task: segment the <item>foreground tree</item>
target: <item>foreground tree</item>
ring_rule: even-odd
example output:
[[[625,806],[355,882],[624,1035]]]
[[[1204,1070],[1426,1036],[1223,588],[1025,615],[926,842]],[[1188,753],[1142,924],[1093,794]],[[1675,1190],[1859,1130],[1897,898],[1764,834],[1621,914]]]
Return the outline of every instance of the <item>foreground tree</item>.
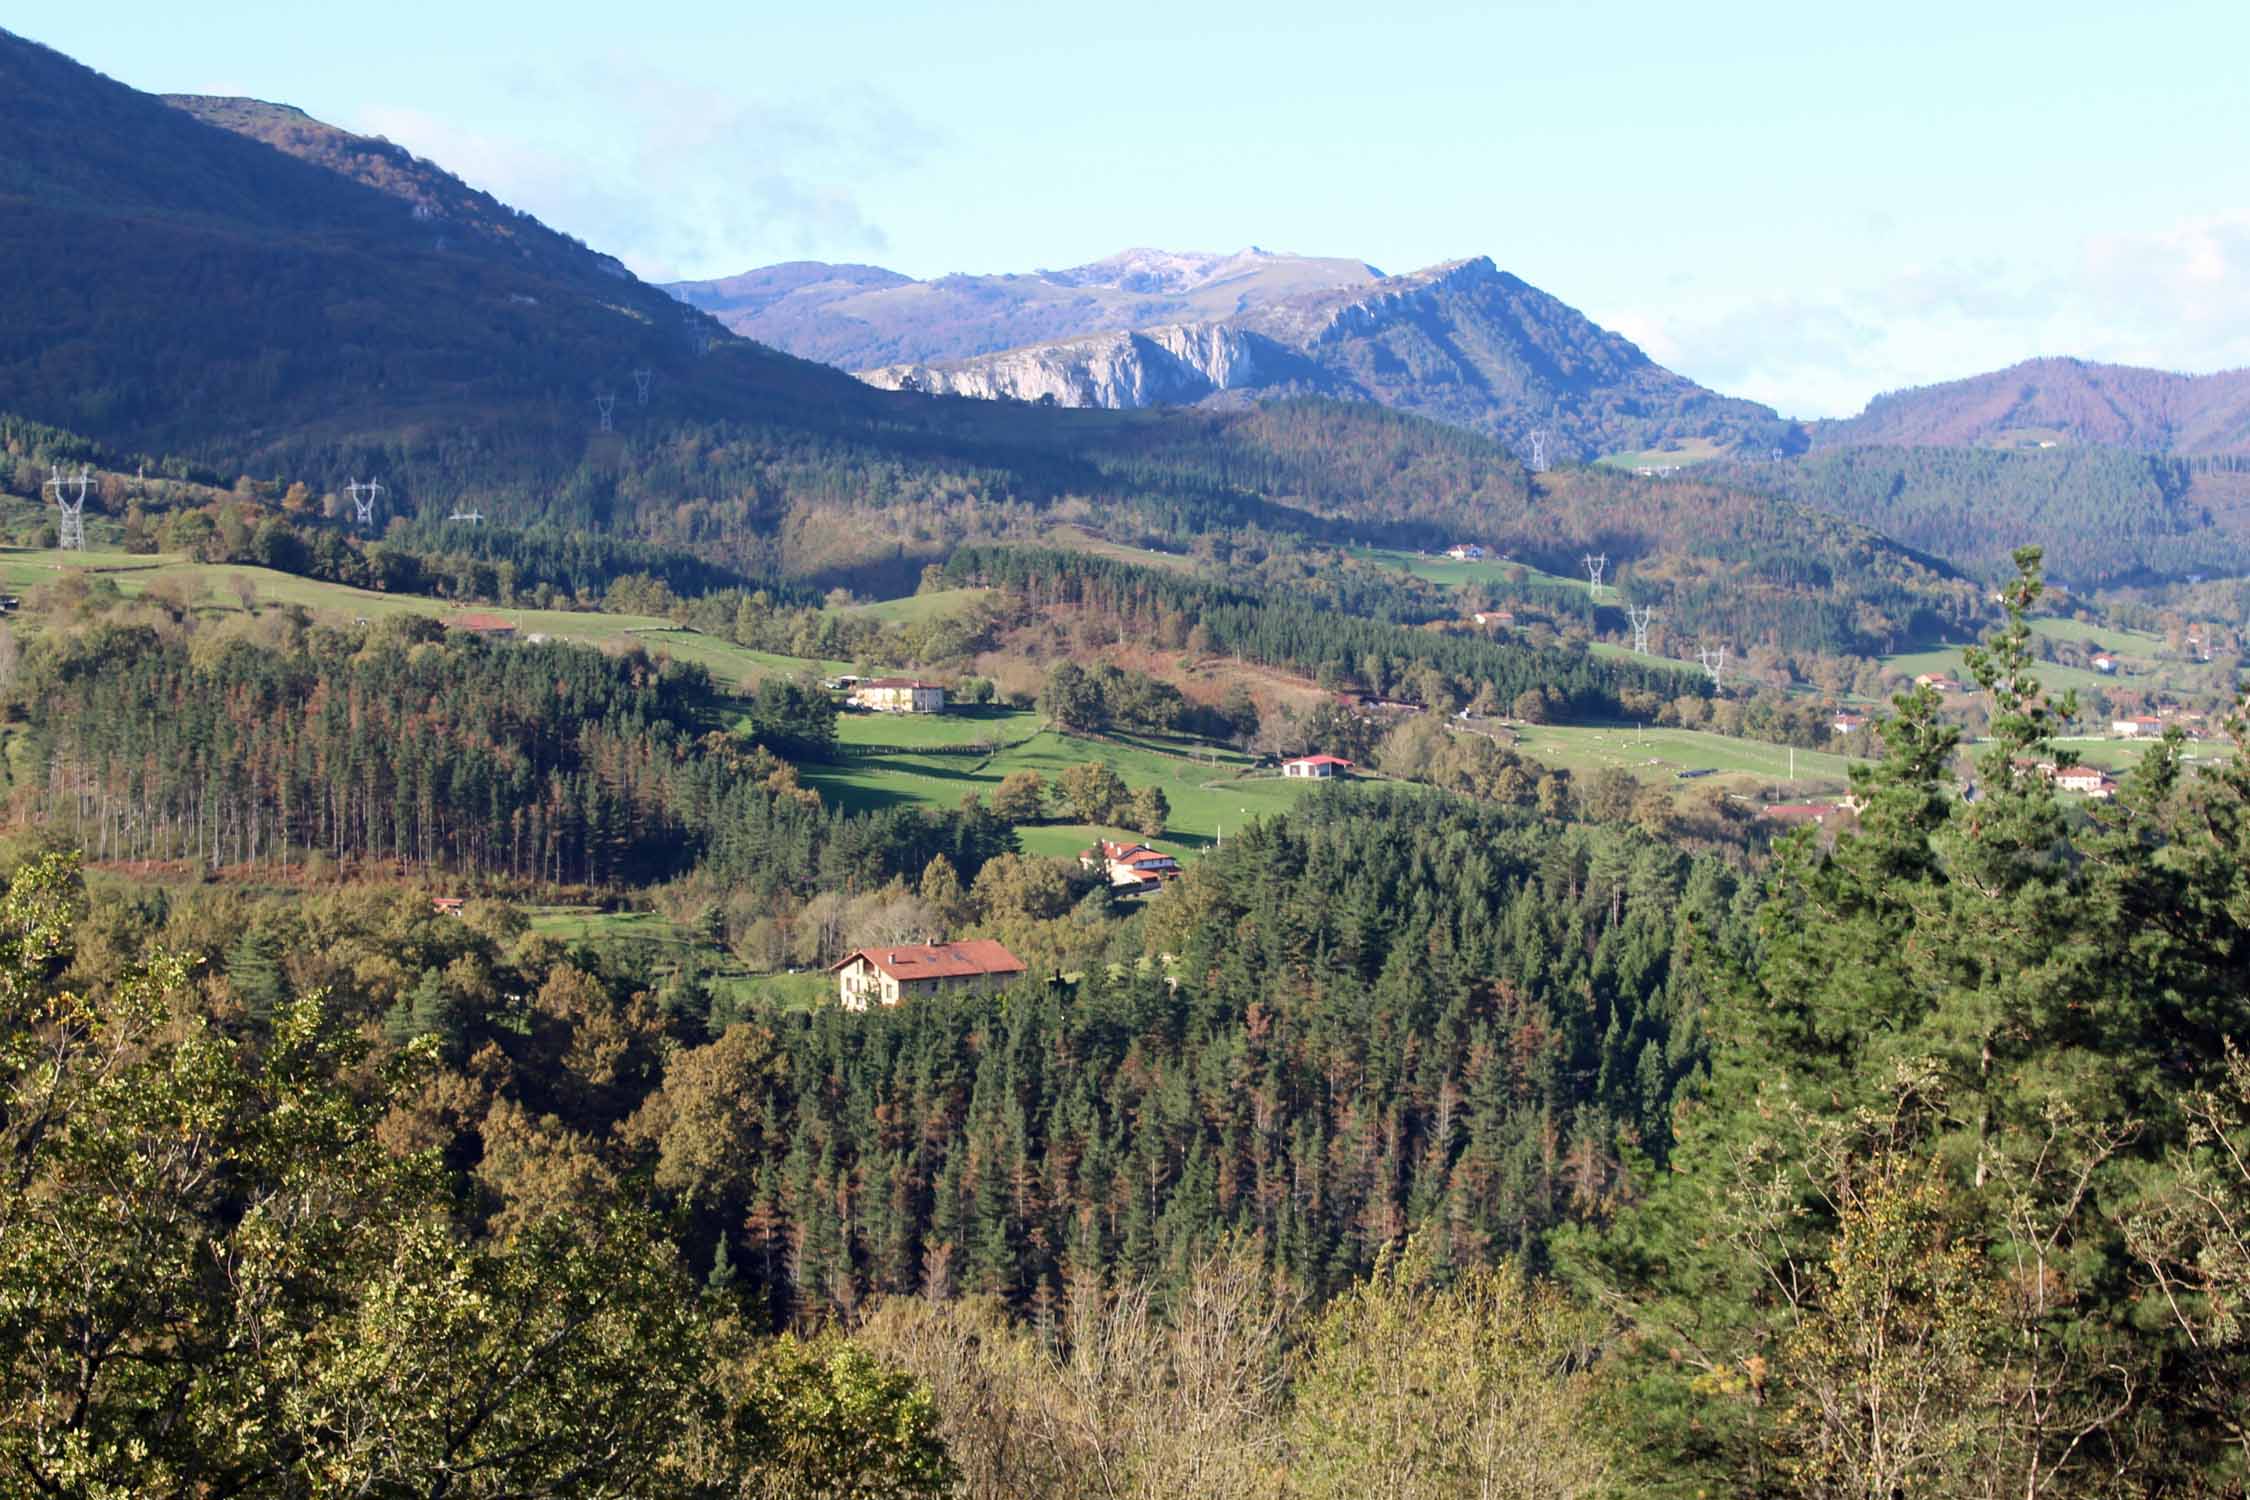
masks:
[[[910,1388],[857,1367],[836,1381],[723,1382],[717,1373],[743,1341],[712,1325],[649,1218],[622,1205],[583,1204],[533,1219],[506,1239],[472,1238],[435,1152],[395,1157],[380,1146],[375,1126],[396,1086],[431,1063],[436,1043],[424,1039],[371,1072],[361,1036],[335,1026],[314,997],[282,1002],[270,1023],[236,1033],[195,1012],[189,962],[161,953],[112,982],[69,983],[74,929],[85,907],[73,857],[50,856],[17,870],[0,900],[0,1418],[0,1469],[27,1492],[95,1496],[667,1496],[738,1493],[746,1475],[825,1485],[776,1493],[863,1494],[839,1480],[853,1430],[890,1430],[914,1456],[885,1493],[924,1493],[942,1471]]]
[[[1950,795],[1954,741],[1926,691],[1898,699],[1883,761],[1855,778],[1860,822],[1826,849],[1802,836],[1781,848],[1752,949],[1703,954],[1714,984],[1712,1075],[1680,1113],[1679,1144],[1643,1206],[1604,1235],[1565,1236],[1561,1256],[1622,1318],[1611,1373],[1651,1491],[1687,1494],[1725,1484],[1784,1494],[2066,1495],[2130,1488],[2224,1492],[2239,1425],[2183,1380],[2183,1357],[2240,1368],[2241,1349],[2195,1355],[2136,1273],[2127,1230],[2140,1204],[2180,1201],[2169,1183],[2189,1142],[2181,1102],[2220,1077],[2226,1038],[2250,1022],[2242,876],[2250,780],[2233,768],[2185,779],[2176,740],[2152,748],[2113,804],[2070,817],[2040,767],[2069,759],[2048,741],[2072,705],[2046,699],[2034,678],[2026,612],[2039,595],[2036,552],[2009,593],[2010,624],[1969,662],[1991,705],[1991,741],[1978,751],[1973,795]]]
[[[1291,1493],[1308,1497],[1384,1497],[1388,1500],[1534,1500],[1599,1495],[1608,1481],[1607,1453],[1590,1423],[1591,1384],[1583,1372],[1580,1317],[1554,1288],[1535,1285],[1511,1264],[1473,1269],[1441,1284],[1424,1246],[1417,1242],[1382,1262],[1371,1277],[1336,1299],[1319,1322],[1295,1398]]]

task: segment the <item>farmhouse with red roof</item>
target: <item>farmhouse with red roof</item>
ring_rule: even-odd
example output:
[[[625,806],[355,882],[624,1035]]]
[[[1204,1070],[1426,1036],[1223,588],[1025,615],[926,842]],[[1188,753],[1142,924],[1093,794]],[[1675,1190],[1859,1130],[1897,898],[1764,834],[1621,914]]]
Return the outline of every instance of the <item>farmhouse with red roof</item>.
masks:
[[[1080,853],[1081,868],[1105,873],[1113,890],[1123,894],[1140,894],[1156,890],[1165,882],[1179,875],[1182,868],[1176,858],[1145,844],[1103,840]]]
[[[1285,761],[1282,768],[1284,777],[1304,779],[1327,779],[1352,769],[1355,764],[1350,760],[1328,754],[1318,754]]]
[[[907,999],[933,998],[945,994],[981,992],[1001,988],[1026,972],[1026,965],[1000,942],[981,939],[946,944],[890,945],[860,949],[829,967],[829,972],[839,975],[841,1005],[848,1010],[865,1011],[871,1002],[892,1007]]]
[[[456,616],[449,622],[452,629],[490,639],[503,640],[512,639],[516,633],[516,625],[498,614],[473,612]]]

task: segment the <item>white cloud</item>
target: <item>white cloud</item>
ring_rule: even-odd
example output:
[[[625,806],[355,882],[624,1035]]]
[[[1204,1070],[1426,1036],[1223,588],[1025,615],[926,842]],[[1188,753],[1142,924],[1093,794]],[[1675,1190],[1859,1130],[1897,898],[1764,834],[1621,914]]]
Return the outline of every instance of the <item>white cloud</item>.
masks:
[[[541,137],[464,126],[418,110],[376,106],[361,111],[352,128],[387,136],[506,202],[621,259],[637,273],[654,280],[725,274],[786,257],[816,258],[881,253],[890,240],[863,205],[853,185],[919,163],[935,145],[933,133],[891,100],[870,91],[850,90],[813,99],[738,98],[652,74],[605,74],[576,92],[526,82],[514,118],[563,122]]]
[[[1879,392],[1967,377],[2034,357],[2064,355],[2195,372],[2250,366],[2250,214],[2191,219],[2153,232],[2095,238],[2047,263],[1982,261],[1909,265],[1874,283],[1781,295],[1688,295],[1677,301],[1632,307],[1596,317],[1635,339],[1653,358],[1715,389],[1756,399],[1794,416],[1851,416]]]

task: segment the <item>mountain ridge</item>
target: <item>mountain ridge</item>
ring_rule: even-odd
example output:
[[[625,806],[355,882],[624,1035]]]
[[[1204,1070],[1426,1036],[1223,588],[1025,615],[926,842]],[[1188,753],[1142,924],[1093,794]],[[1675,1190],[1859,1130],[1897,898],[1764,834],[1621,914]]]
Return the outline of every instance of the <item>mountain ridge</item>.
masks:
[[[1755,449],[1801,444],[1796,428],[1763,406],[1715,394],[1655,364],[1637,346],[1480,255],[1377,279],[1271,295],[1224,318],[1093,331],[953,360],[902,360],[857,370],[863,379],[887,389],[1115,408],[1311,394],[1372,402],[1467,427],[1529,454],[1535,432],[1549,457],[1580,459],[1692,437]]]
[[[2065,357],[2042,357],[1985,373],[1879,395],[1856,417],[1809,424],[1814,446],[2039,447],[2066,443],[2192,457],[2250,454],[2250,368],[2196,375]]]
[[[1231,254],[1133,249],[1075,267],[1019,273],[953,273],[920,281],[879,267],[792,261],[714,280],[672,283],[664,290],[715,317],[735,332],[793,354],[850,370],[896,363],[962,359],[1096,333],[1218,319],[1260,302],[1316,287],[1373,282],[1381,274],[1363,262],[1279,253],[1251,247]]]

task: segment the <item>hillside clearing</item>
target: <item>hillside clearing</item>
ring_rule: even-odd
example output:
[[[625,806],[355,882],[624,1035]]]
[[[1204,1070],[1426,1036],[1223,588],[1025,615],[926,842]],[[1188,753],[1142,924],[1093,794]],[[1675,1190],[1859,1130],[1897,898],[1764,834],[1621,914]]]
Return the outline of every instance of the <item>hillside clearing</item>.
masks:
[[[1070,767],[1094,760],[1108,764],[1130,787],[1159,786],[1171,806],[1163,841],[1185,855],[1212,846],[1227,829],[1238,829],[1253,819],[1285,810],[1314,788],[1312,784],[1286,780],[1269,772],[1252,774],[1252,760],[1238,753],[1181,741],[1168,747],[1090,739],[1049,729],[1041,731],[1024,744],[987,757],[907,754],[857,757],[841,764],[802,767],[800,779],[832,802],[857,812],[898,805],[954,807],[970,793],[989,797],[1006,774],[1033,770],[1052,784]],[[1060,823],[1028,825],[1018,835],[1030,853],[1071,855],[1098,836],[1139,837],[1132,829]]]

